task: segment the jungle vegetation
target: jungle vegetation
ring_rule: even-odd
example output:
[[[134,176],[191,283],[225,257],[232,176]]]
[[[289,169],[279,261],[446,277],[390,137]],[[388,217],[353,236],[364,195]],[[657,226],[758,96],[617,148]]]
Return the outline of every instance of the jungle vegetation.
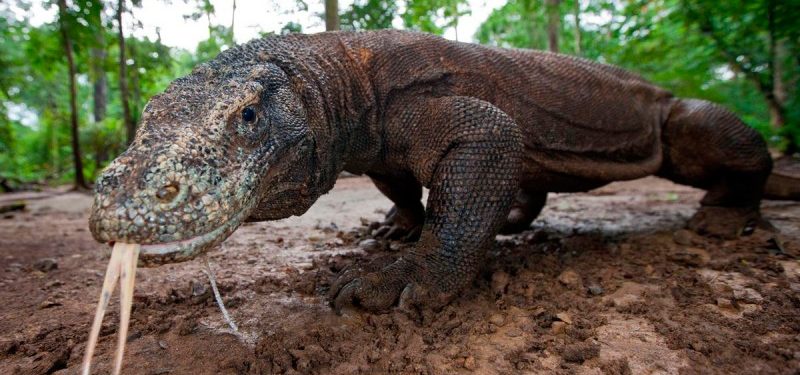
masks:
[[[191,3],[193,11],[183,17],[195,20],[208,19],[208,37],[191,50],[169,47],[158,38],[142,38],[128,35],[126,25],[138,25],[132,10],[142,6],[141,0],[38,0],[46,8],[56,10],[53,21],[34,25],[26,12],[36,0],[9,0],[0,11],[0,191],[36,184],[72,183],[77,187],[88,187],[103,167],[124,149],[134,134],[142,110],[149,97],[163,90],[171,80],[188,73],[194,65],[209,59],[234,44],[233,24],[212,24],[215,7],[232,6],[235,16],[236,0],[170,0]],[[545,49],[617,65],[640,74],[681,96],[707,99],[727,106],[765,136],[773,150],[787,154],[797,153],[800,142],[800,21],[800,0],[509,0],[494,9],[474,35],[458,35],[460,40],[507,47]],[[467,0],[360,0],[341,8],[335,0],[324,0],[325,13],[318,15],[329,30],[342,29],[358,30],[397,27],[440,34],[452,29],[458,31],[459,20],[471,12]],[[300,24],[289,22],[281,26],[280,33],[303,32]],[[299,7],[308,6],[305,0],[296,0]]]

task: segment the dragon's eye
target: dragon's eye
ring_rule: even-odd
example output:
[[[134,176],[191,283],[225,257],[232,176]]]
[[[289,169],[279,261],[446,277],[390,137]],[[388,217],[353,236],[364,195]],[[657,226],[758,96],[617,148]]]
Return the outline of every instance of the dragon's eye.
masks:
[[[252,107],[248,106],[243,109],[241,114],[242,118],[243,121],[249,123],[255,121],[256,117],[256,113],[254,109]]]

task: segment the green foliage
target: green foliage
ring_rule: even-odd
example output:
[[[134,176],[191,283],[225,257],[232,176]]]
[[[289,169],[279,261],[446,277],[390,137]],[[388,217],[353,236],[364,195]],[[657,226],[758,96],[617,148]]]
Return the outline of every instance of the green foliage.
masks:
[[[386,29],[392,27],[393,21],[397,15],[398,7],[395,0],[370,0],[362,1],[358,0],[353,2],[349,10],[341,14],[340,21],[342,29],[357,30]]]
[[[581,55],[590,59],[617,65],[635,72],[683,97],[702,98],[722,104],[738,113],[748,124],[761,132],[776,146],[784,147],[793,139],[796,144],[800,138],[800,112],[797,108],[800,71],[800,23],[796,22],[796,15],[800,13],[800,0],[722,1],[706,0],[593,0],[582,3],[581,15],[583,19],[603,19],[602,24],[588,23],[581,26]],[[494,11],[476,33],[476,38],[482,43],[511,47],[546,49],[547,22],[543,0],[509,0],[504,6]],[[780,129],[770,125],[771,115],[768,106],[770,97],[774,96],[775,66],[771,48],[771,37],[780,41],[781,80],[786,87],[785,113],[786,123]],[[569,9],[574,9],[575,2],[561,1],[562,17],[560,36],[562,53],[574,52],[575,23]]]
[[[558,9],[562,17],[558,31],[560,51],[619,66],[637,72],[681,96],[710,99],[736,111],[745,121],[767,137],[778,148],[800,143],[800,23],[795,21],[800,11],[800,0],[717,1],[713,0],[561,0]],[[16,0],[0,3],[0,176],[26,181],[68,182],[73,174],[70,143],[67,69],[57,21],[33,26],[28,18],[19,19],[11,12],[12,7],[28,10],[32,0]],[[119,88],[118,46],[114,16],[117,0],[70,0],[65,20],[73,43],[77,70],[80,135],[86,177],[93,179],[101,168],[125,148]],[[215,10],[211,0],[181,0],[195,6],[185,18],[209,22],[209,37],[191,51],[167,47],[158,40],[126,36],[130,105],[136,121],[149,97],[163,90],[175,78],[188,74],[192,68],[234,45],[233,30],[228,26],[211,24]],[[458,25],[459,18],[469,13],[466,0],[357,0],[341,13],[342,28],[357,30],[389,28],[400,23],[406,28],[440,34]],[[547,49],[548,18],[544,0],[509,0],[490,15],[474,36],[480,43],[509,47]],[[105,50],[100,72],[108,79],[106,119],[98,122],[92,117],[93,83],[99,78],[92,50]],[[768,104],[772,98],[781,102],[785,124],[780,128],[770,124],[772,112]],[[303,32],[300,23],[286,23],[279,33]],[[126,8],[141,6],[141,0],[125,0]],[[55,8],[55,0],[39,0],[47,7]],[[575,23],[576,4],[581,21],[580,29]],[[308,10],[306,2],[298,0],[297,7]]]
[[[465,7],[467,1],[463,0],[410,0],[406,2],[406,9],[402,16],[403,21],[406,28],[437,34],[442,34],[445,29],[457,26],[459,17],[469,14]]]

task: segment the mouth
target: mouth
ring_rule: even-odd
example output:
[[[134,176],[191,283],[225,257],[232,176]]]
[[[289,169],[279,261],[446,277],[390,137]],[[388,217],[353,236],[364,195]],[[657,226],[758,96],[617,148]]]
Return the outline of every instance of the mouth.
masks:
[[[220,244],[238,227],[245,215],[244,209],[228,221],[215,229],[207,233],[186,239],[170,242],[150,244],[142,244],[140,248],[139,266],[146,267],[152,267],[168,263],[176,263],[190,260],[204,253],[216,245]]]

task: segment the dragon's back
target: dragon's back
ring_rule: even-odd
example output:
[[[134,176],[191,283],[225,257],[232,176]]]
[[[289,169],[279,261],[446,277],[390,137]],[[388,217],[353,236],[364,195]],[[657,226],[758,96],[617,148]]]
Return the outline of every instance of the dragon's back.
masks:
[[[380,108],[402,103],[404,94],[457,95],[474,97],[491,102],[513,118],[524,134],[527,162],[573,174],[587,174],[586,163],[598,165],[588,171],[599,171],[601,179],[625,179],[653,173],[660,162],[659,150],[660,128],[668,112],[672,95],[635,74],[616,67],[560,54],[530,50],[497,48],[446,40],[433,35],[391,30],[386,31],[336,34],[367,75]]]

